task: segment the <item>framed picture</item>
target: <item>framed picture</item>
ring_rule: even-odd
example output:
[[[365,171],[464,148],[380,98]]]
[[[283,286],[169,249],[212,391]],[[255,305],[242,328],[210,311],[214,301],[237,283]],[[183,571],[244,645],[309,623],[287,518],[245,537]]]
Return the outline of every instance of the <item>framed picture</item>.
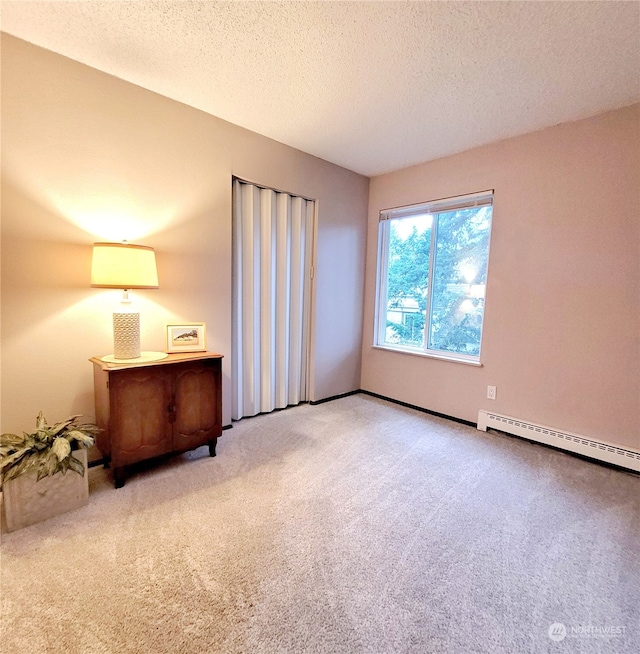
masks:
[[[205,323],[199,322],[200,323],[178,324],[170,324],[166,326],[166,349],[167,353],[205,351]]]

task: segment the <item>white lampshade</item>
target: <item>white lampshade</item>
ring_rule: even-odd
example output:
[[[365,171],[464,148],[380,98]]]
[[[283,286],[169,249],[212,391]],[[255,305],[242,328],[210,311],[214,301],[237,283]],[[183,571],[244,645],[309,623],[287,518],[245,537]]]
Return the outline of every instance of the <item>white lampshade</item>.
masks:
[[[91,277],[91,287],[126,289],[159,289],[157,271],[154,251],[151,247],[121,243],[95,243],[93,247],[93,253]]]

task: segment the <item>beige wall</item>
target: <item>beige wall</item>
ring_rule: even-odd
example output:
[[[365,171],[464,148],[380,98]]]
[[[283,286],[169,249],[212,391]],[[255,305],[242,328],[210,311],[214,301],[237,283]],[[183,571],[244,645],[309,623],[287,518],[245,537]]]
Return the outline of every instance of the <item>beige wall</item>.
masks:
[[[362,388],[429,409],[476,422],[478,409],[482,408],[623,445],[640,448],[640,104],[626,109],[508,140],[371,179],[370,189],[362,379]],[[378,213],[381,209],[494,188],[495,199],[481,368],[372,349]],[[486,386],[497,385],[497,401],[486,400]]]
[[[119,292],[88,288],[93,241],[126,239],[156,248],[161,290],[136,292],[141,311],[143,350],[164,350],[164,325],[171,322],[206,321],[208,350],[224,353],[224,423],[230,423],[231,227],[231,179],[234,175],[318,200],[318,226],[315,299],[315,349],[314,400],[359,388],[368,182],[366,178],[14,38],[2,34],[2,432],[30,428],[40,408],[52,422],[75,412],[93,416],[92,370],[87,358],[112,351],[111,314]]]

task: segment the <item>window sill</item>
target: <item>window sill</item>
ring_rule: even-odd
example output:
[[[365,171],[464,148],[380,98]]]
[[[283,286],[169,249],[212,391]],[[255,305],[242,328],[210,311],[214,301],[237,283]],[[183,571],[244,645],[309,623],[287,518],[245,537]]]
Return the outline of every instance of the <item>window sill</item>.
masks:
[[[455,355],[450,356],[442,354],[397,348],[388,346],[375,345],[371,346],[375,349],[407,355],[411,355],[421,357],[468,365],[477,367],[481,367],[484,365],[479,361],[472,360],[455,357]]]

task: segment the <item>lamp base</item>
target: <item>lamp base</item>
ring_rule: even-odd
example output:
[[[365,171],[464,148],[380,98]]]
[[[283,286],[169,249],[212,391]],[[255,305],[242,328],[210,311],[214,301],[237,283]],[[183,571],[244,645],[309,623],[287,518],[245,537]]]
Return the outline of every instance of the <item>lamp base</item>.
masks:
[[[124,364],[145,363],[160,360],[167,358],[168,354],[163,352],[149,351],[142,351],[138,357],[128,358],[116,358],[115,355],[108,355],[101,357],[101,360],[109,363]]]
[[[137,358],[141,355],[140,346],[140,316],[138,312],[131,311],[113,312],[114,355],[119,359],[130,359]]]

